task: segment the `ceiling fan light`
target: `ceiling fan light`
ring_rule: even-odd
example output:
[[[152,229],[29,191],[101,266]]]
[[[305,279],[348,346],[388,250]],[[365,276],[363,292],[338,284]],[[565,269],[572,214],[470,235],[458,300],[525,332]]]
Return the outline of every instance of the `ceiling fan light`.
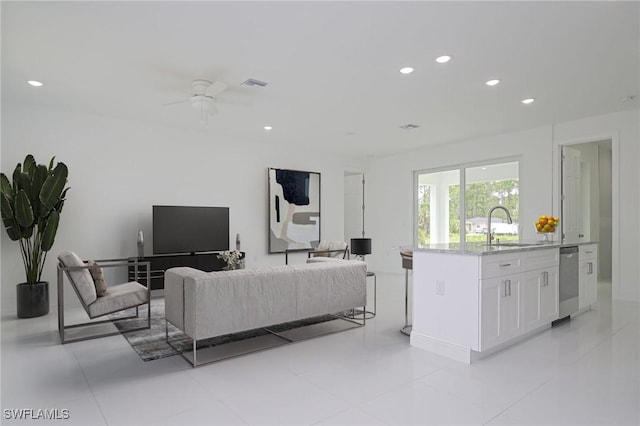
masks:
[[[207,112],[211,112],[215,111],[215,102],[213,98],[203,95],[193,95],[190,100],[193,107],[198,110]]]

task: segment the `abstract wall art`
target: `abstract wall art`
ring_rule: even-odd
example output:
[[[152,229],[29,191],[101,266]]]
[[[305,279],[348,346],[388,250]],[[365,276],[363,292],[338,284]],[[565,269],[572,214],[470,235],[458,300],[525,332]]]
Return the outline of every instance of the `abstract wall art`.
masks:
[[[303,250],[316,247],[320,240],[320,173],[283,169],[269,168],[268,173],[269,197],[269,253],[282,253],[286,250]]]

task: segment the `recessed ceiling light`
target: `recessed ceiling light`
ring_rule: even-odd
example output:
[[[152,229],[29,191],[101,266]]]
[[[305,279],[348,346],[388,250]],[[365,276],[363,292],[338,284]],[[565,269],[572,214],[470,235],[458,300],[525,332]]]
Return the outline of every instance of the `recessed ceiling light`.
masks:
[[[414,68],[410,67],[404,67],[400,69],[400,72],[403,74],[409,74],[413,72],[414,70]]]
[[[33,80],[28,81],[28,82],[31,86],[38,87],[43,86],[43,83],[39,81]]]
[[[493,79],[486,82],[486,85],[490,86],[494,86],[500,83],[500,80],[498,79]]]
[[[266,129],[267,131],[272,130],[272,126],[265,126],[263,127],[265,131]]]
[[[443,55],[436,58],[436,62],[441,63],[445,63],[449,62],[452,58],[452,57],[447,55]]]
[[[533,103],[535,99],[533,98],[527,98],[520,101],[524,104],[529,104]]]

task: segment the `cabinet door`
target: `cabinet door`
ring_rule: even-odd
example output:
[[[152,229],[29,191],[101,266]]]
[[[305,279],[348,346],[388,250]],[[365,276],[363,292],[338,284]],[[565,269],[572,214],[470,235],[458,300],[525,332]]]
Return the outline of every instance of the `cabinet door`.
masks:
[[[538,327],[541,323],[541,311],[542,289],[544,282],[544,278],[543,271],[537,270],[523,273],[522,284],[522,317],[523,329],[525,332]]]
[[[538,327],[549,323],[558,318],[559,300],[558,288],[559,278],[559,274],[558,267],[552,267],[523,273],[522,284],[522,322],[523,332],[529,331]]]
[[[540,318],[541,324],[547,324],[559,318],[559,267],[554,267],[543,270],[540,297]]]
[[[597,263],[596,259],[589,259],[579,261],[579,309],[590,306],[597,301]]]
[[[597,301],[597,244],[590,244],[579,247],[579,309],[582,309],[591,305]]]
[[[505,276],[481,280],[481,304],[480,347],[481,351],[501,343],[519,334],[521,330],[520,315],[521,274],[514,274]]]

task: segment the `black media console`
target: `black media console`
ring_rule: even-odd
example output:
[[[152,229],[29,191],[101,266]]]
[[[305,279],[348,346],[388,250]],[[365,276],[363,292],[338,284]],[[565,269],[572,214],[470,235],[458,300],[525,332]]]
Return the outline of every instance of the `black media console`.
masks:
[[[166,270],[175,267],[190,267],[207,272],[223,270],[226,264],[223,260],[217,258],[218,252],[205,252],[207,253],[160,255],[146,256],[143,258],[127,258],[131,265],[128,269],[128,277],[129,281],[136,281],[134,263],[137,259],[140,262],[150,262],[150,269],[151,290],[157,290],[164,289],[164,274]],[[143,266],[139,266],[137,281],[146,286],[146,270]],[[243,251],[242,255],[243,259],[245,254]]]

